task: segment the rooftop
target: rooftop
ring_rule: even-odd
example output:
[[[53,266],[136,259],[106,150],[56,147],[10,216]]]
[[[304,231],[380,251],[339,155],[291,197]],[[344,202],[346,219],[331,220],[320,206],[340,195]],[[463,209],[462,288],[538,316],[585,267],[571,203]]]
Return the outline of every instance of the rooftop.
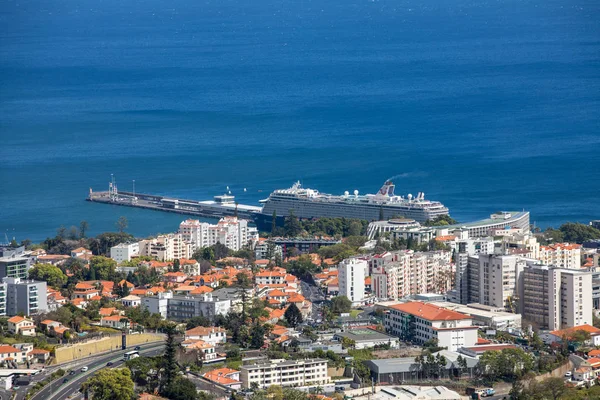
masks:
[[[467,315],[429,304],[420,302],[409,302],[405,303],[397,304],[391,306],[391,308],[409,314],[431,321],[445,321],[469,319],[472,318]]]

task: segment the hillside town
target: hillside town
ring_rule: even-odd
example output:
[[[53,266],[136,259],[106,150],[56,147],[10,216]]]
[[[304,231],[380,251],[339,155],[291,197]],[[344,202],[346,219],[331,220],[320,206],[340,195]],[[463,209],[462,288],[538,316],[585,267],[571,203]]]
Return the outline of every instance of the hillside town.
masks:
[[[270,232],[260,232],[249,221],[233,216],[222,217],[216,224],[187,218],[171,233],[143,239],[126,234],[126,221],[119,220],[119,232],[87,237],[85,220],[78,231],[60,228],[56,236],[38,244],[13,241],[0,247],[0,392],[21,399],[250,399],[459,399],[488,397],[492,399],[600,398],[600,365],[600,220],[585,224],[567,223],[559,228],[542,231],[530,225],[529,212],[498,212],[483,220],[460,224],[446,215],[423,223],[403,218],[369,222],[342,218],[300,220],[292,215]]]

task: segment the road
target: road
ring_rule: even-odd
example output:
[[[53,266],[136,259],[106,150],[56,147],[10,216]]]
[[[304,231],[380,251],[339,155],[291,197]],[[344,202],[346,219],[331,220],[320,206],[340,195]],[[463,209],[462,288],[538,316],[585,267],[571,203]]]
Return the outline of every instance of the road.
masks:
[[[321,288],[310,284],[304,281],[300,281],[303,296],[307,299],[313,304],[312,313],[311,318],[316,321],[322,319],[321,309],[322,305],[321,303],[326,299],[322,292]]]
[[[99,370],[105,367],[107,362],[113,362],[113,368],[120,367],[123,363],[123,354],[127,351],[132,351],[132,346],[126,350],[122,350],[108,354],[101,355],[95,358],[88,360],[82,364],[90,368],[85,372],[81,372],[81,366],[76,367],[74,375],[66,375],[44,388],[33,396],[31,400],[63,400],[78,393],[82,383],[84,382]],[[144,345],[140,345],[141,349],[139,354],[147,356],[154,356],[160,354],[163,350],[164,346],[164,342],[157,342]],[[23,399],[25,395],[27,387],[17,390],[17,399]],[[68,379],[68,382],[63,383],[64,378]]]

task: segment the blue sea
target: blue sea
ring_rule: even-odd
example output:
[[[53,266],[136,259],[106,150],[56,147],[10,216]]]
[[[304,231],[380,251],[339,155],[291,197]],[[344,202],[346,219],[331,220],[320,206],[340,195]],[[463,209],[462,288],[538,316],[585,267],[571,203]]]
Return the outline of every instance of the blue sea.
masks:
[[[137,191],[204,200],[230,189],[240,202],[256,205],[274,189],[288,187],[296,180],[326,193],[375,192],[387,178],[394,177],[398,194],[425,192],[427,198],[442,201],[459,221],[484,218],[496,210],[530,210],[538,227],[600,218],[600,3],[596,0],[264,0],[247,1],[231,0],[57,0],[47,1],[3,0],[0,4],[0,242],[6,236],[37,241],[54,235],[60,224],[69,227],[87,219],[91,235],[113,229],[121,214],[129,219],[129,231],[138,236],[174,231],[184,216],[85,202],[89,189],[105,190],[113,173],[121,190],[131,189],[134,179]]]

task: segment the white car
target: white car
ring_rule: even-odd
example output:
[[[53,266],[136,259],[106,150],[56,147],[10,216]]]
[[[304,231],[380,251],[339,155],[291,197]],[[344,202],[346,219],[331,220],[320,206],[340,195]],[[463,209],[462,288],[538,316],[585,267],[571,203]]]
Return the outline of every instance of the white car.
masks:
[[[572,376],[572,372],[571,371],[567,371],[564,376],[564,377],[569,378]]]
[[[81,368],[81,371],[84,372],[88,371],[88,367],[86,366],[85,366]]]

